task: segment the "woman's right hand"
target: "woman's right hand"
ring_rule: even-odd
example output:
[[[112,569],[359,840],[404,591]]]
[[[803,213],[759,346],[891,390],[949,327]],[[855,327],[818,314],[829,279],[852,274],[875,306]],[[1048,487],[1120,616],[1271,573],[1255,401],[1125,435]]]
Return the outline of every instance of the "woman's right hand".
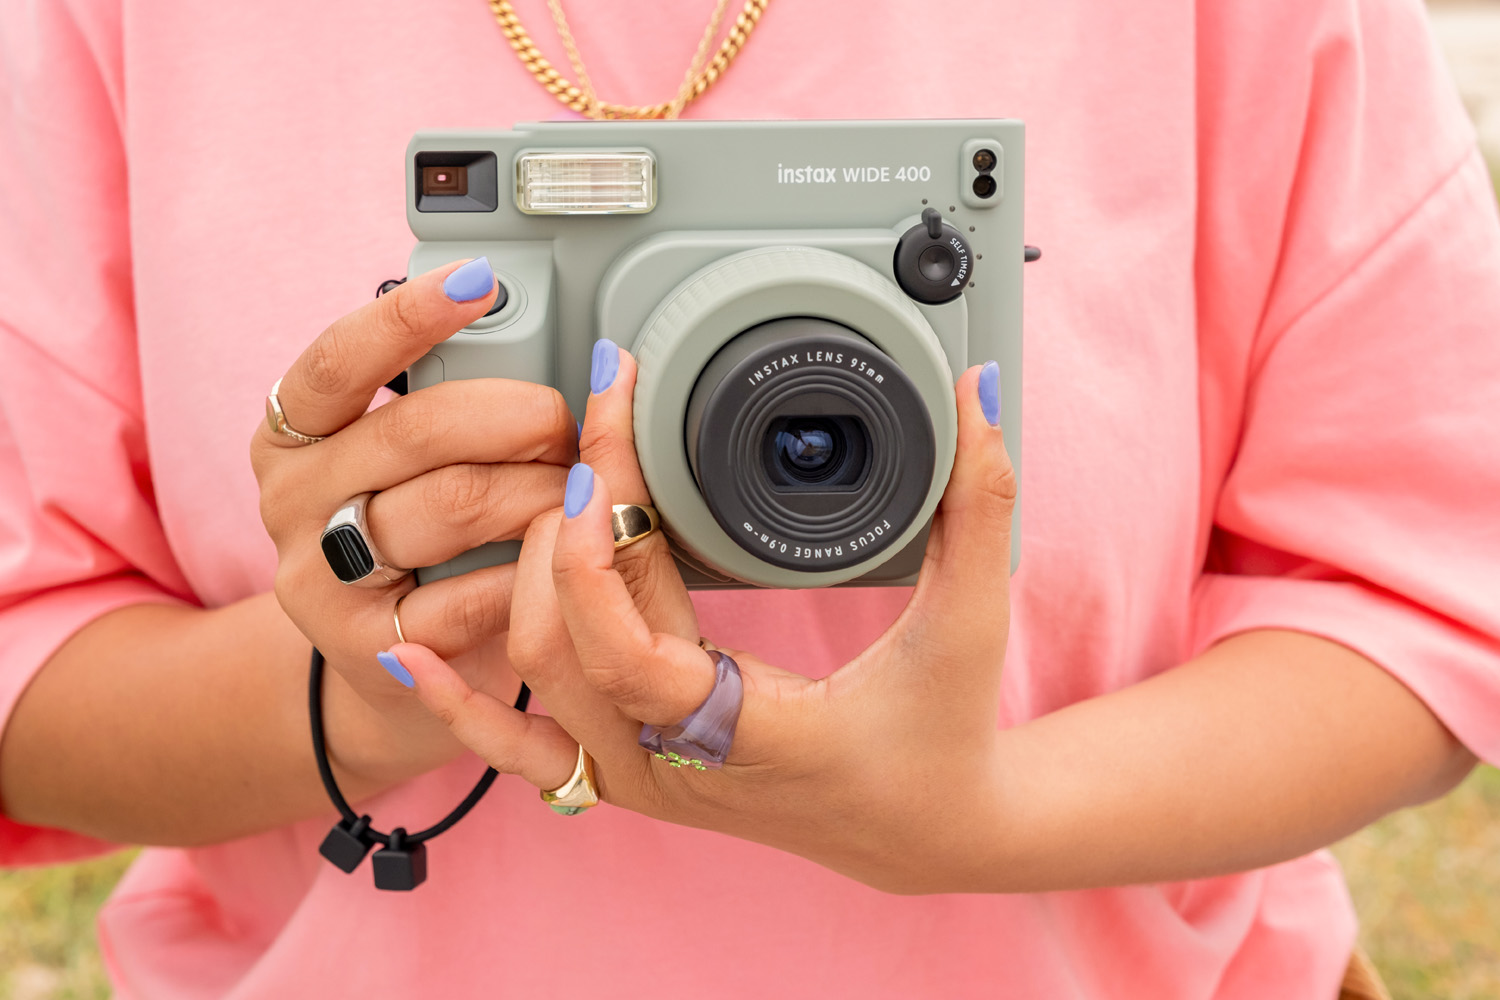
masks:
[[[334,322],[305,350],[281,380],[278,395],[288,427],[326,440],[305,445],[262,422],[250,444],[263,521],[278,551],[275,593],[282,609],[389,731],[404,757],[395,767],[403,776],[438,765],[463,751],[447,730],[377,663],[376,654],[397,642],[392,611],[398,599],[405,638],[426,645],[451,661],[473,686],[509,703],[520,686],[504,655],[515,565],[494,566],[416,587],[412,577],[378,589],[345,585],[336,578],[320,548],[320,536],[330,516],[352,496],[374,490],[367,509],[368,532],[377,549],[395,567],[438,564],[486,542],[520,538],[536,515],[561,504],[568,469],[577,457],[577,423],[559,392],[547,386],[502,379],[472,379],[441,383],[369,409],[379,389],[432,348],[483,315],[494,302],[496,283],[485,258],[431,270]],[[577,746],[549,719],[514,712],[517,772],[540,782],[562,783],[571,769]],[[381,754],[338,744],[331,732],[331,747],[347,770],[381,769]]]

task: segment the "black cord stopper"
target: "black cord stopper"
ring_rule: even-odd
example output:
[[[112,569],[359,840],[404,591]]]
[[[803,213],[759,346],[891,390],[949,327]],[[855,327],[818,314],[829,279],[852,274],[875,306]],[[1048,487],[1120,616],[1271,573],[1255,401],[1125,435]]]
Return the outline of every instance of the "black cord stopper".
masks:
[[[319,848],[319,854],[346,873],[353,873],[374,845],[368,835],[370,817],[362,816],[352,823],[342,820],[331,829]]]
[[[499,772],[489,767],[465,799],[446,816],[434,825],[409,836],[403,827],[385,835],[372,827],[370,817],[355,814],[339,788],[333,773],[327,752],[322,709],[322,681],[326,659],[315,646],[310,659],[308,701],[314,756],[325,791],[342,818],[330,831],[319,848],[320,854],[345,873],[352,873],[375,844],[383,845],[373,860],[376,889],[410,892],[427,879],[427,854],[425,842],[448,830],[472,809],[492,786]],[[524,712],[529,704],[530,689],[523,683],[513,707]]]
[[[427,849],[425,843],[411,841],[403,828],[397,828],[390,834],[390,845],[376,852],[372,861],[376,889],[391,891],[412,891],[427,879]]]

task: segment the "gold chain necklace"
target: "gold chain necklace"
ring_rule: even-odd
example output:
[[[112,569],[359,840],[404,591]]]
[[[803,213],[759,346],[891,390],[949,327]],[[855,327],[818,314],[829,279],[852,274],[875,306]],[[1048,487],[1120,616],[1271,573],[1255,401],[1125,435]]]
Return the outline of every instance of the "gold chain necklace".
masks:
[[[714,13],[676,96],[670,100],[649,106],[620,105],[597,100],[562,11],[560,0],[547,0],[553,19],[579,81],[575,83],[562,75],[540,52],[522,24],[509,0],[488,0],[493,13],[508,42],[527,71],[565,106],[593,118],[618,118],[635,119],[676,118],[686,104],[699,97],[718,80],[743,47],[771,0],[745,0],[743,8],[716,53],[704,62],[730,0],[718,0]]]

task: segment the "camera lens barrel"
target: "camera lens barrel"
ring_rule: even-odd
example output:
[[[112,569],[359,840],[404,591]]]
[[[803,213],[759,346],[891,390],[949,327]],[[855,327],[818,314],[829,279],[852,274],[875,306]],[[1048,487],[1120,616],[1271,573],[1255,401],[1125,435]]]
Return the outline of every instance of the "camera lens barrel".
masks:
[[[846,583],[871,572],[914,543],[933,513],[951,471],[957,432],[951,366],[933,329],[919,309],[888,277],[843,253],[779,243],[714,258],[661,299],[636,338],[635,440],[644,479],[679,554],[708,573],[761,586],[803,588]],[[916,493],[914,516],[903,505]]]
[[[685,424],[685,446],[700,491],[719,526],[742,548],[773,565],[790,569],[835,570],[857,565],[889,547],[915,519],[929,493],[936,460],[936,441],[927,405],[915,385],[892,359],[854,331],[826,319],[795,317],[764,323],[733,338],[706,366],[690,397]]]

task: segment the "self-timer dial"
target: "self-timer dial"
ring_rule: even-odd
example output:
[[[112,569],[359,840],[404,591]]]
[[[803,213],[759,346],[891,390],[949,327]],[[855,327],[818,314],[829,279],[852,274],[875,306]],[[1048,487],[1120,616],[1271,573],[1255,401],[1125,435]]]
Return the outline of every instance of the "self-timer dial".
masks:
[[[918,302],[935,305],[951,301],[961,295],[971,278],[974,257],[968,244],[955,228],[943,222],[941,214],[929,206],[921,213],[922,222],[902,235],[895,250],[894,270],[897,281],[905,293]]]

